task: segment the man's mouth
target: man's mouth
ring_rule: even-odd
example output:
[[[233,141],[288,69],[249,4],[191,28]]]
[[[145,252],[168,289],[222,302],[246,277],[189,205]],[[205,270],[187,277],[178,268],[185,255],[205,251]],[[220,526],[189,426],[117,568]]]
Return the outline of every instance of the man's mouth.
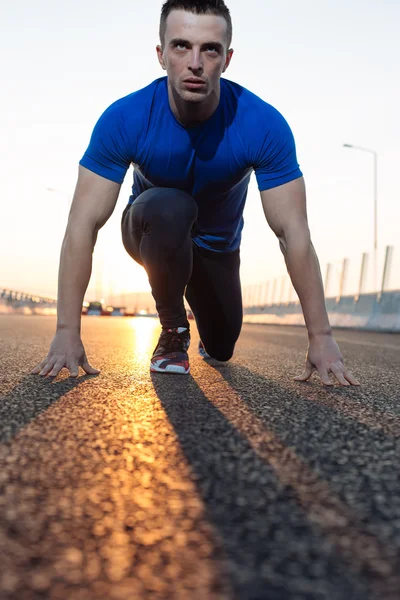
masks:
[[[198,78],[189,78],[185,80],[184,79],[184,84],[190,89],[198,89],[204,86],[205,84],[206,83],[202,80]]]

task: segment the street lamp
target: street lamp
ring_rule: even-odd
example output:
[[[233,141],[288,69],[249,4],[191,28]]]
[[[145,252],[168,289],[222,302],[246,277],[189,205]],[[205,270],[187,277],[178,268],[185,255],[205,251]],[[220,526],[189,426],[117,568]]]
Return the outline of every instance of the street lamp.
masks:
[[[343,145],[344,147],[362,151],[373,155],[373,196],[374,194],[373,202],[374,224],[374,287],[374,291],[377,291],[377,259],[378,237],[377,224],[378,226],[378,212],[377,177],[377,155],[376,151],[369,149],[345,143]]]

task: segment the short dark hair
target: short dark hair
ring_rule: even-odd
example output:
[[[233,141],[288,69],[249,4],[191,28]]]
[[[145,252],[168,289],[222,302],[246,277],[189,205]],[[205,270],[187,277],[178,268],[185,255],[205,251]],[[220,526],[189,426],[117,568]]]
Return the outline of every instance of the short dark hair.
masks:
[[[226,20],[228,27],[228,48],[230,47],[233,31],[231,16],[228,8],[225,4],[224,0],[168,0],[163,4],[162,9],[160,23],[160,28],[159,32],[161,45],[164,46],[167,19],[170,13],[174,10],[182,10],[196,14],[204,14],[222,16]]]

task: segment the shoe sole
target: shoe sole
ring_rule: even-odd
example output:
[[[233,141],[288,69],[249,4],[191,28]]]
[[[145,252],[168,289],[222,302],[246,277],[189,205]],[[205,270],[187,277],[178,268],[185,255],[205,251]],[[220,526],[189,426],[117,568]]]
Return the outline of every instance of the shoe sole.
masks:
[[[189,374],[190,370],[190,366],[187,370],[182,366],[174,365],[169,365],[165,368],[159,368],[155,366],[151,365],[150,367],[150,371],[153,372],[163,373],[178,374]]]
[[[206,352],[204,348],[198,347],[198,354],[204,359],[211,359],[212,357]]]

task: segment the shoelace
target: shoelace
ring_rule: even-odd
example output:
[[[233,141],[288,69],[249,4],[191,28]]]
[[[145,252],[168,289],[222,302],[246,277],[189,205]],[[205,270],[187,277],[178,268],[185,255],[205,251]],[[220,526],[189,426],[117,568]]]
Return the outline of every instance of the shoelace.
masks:
[[[159,344],[159,348],[160,346],[167,352],[184,352],[185,350],[184,345],[184,341],[181,336],[183,334],[179,334],[176,329],[172,329],[163,331],[160,337]]]

